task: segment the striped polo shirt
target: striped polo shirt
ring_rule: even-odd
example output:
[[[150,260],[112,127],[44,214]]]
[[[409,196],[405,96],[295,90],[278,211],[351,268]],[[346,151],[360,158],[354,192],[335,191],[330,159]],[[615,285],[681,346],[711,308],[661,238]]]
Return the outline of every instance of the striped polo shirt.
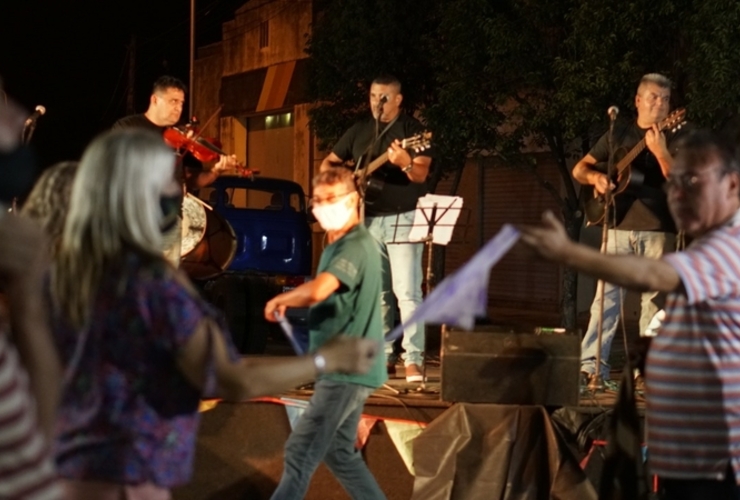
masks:
[[[16,350],[8,341],[6,332],[0,329],[0,499],[55,500],[62,498],[61,488],[58,484],[50,450],[42,434],[38,428],[34,402],[29,391],[29,381]]]
[[[646,376],[648,449],[651,472],[663,477],[678,479],[724,479],[729,461],[740,484],[740,223],[739,211],[728,224],[694,241],[685,251],[662,257],[679,273],[684,290],[667,295],[666,317],[659,335],[653,339],[647,361]]]

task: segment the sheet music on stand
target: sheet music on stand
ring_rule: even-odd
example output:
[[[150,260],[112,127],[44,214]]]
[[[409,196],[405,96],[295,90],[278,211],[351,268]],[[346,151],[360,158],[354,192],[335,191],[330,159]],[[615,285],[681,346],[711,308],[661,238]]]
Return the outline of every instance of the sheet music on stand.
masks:
[[[407,235],[403,242],[395,237],[399,234],[395,233],[392,243],[424,244],[427,252],[425,278],[427,295],[431,292],[434,287],[435,277],[433,271],[433,249],[435,245],[446,246],[452,241],[453,232],[463,209],[463,198],[458,196],[451,196],[428,194],[418,199],[412,223],[401,224],[397,217],[396,224],[396,232],[402,226],[401,234]],[[422,368],[422,382],[418,391],[427,392],[427,363],[425,358]],[[463,225],[467,230],[468,221],[463,221]]]
[[[463,206],[463,198],[458,196],[451,196],[428,194],[418,200],[413,224],[409,236],[409,241],[414,242],[426,241],[431,235],[432,243],[439,245],[447,245],[451,240],[454,228]]]

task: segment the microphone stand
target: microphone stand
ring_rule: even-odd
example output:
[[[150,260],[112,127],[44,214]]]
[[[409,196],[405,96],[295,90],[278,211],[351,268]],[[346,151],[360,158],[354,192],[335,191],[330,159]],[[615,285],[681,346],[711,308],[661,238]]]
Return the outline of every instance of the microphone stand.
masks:
[[[435,225],[437,221],[437,203],[433,204],[431,215],[427,220],[428,224],[428,234],[424,241],[426,245],[427,255],[426,278],[426,293],[427,297],[432,293],[433,287],[433,281],[434,275],[432,270],[433,254],[433,249],[434,245],[433,241]],[[426,382],[427,380],[427,363],[425,358],[422,364],[422,380],[420,390],[423,392],[427,390]],[[426,344],[426,331],[424,333]],[[426,329],[426,325],[423,327]]]
[[[28,120],[25,124],[21,136],[21,141],[23,145],[29,144],[35,130],[36,126],[36,120]]]
[[[35,130],[36,124],[36,119],[27,119],[21,132],[21,143],[24,147],[29,144]],[[17,214],[18,212],[18,197],[13,197],[9,211],[10,213]]]
[[[613,202],[613,197],[611,185],[612,181],[614,155],[613,132],[616,115],[610,114],[610,121],[607,139],[609,154],[607,164],[607,174],[608,182],[606,190],[604,194],[605,204],[604,222],[602,228],[602,232],[601,253],[606,254],[608,241],[608,237],[609,209]],[[599,316],[597,328],[597,337],[596,368],[595,373],[588,385],[588,389],[593,392],[604,390],[604,380],[601,374],[603,325],[604,313],[605,283],[603,279],[597,281],[597,292],[600,302]]]
[[[360,162],[355,167],[355,171],[360,170],[361,174],[357,180],[359,199],[359,216],[360,222],[364,224],[365,218],[365,192],[367,176],[367,171],[365,168],[361,168],[363,163],[368,164],[367,160],[372,151],[374,150],[379,139],[379,130],[380,120],[383,110],[383,104],[382,100],[378,105],[376,111],[377,115],[375,118],[375,133],[374,138],[360,158]]]

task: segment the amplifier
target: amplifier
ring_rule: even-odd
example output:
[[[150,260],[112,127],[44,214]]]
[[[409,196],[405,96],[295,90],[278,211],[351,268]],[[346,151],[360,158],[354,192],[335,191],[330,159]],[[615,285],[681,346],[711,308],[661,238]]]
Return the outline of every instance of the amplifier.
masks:
[[[441,366],[441,400],[455,402],[562,406],[577,405],[579,401],[580,345],[581,339],[579,332],[555,328],[540,328],[529,331],[523,330],[516,331],[498,326],[483,326],[471,331],[445,328],[442,333]]]

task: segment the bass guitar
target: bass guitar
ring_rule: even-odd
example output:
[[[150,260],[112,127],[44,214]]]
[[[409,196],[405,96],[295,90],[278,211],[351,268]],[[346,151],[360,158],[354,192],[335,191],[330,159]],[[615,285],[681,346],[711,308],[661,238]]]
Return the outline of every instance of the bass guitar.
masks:
[[[369,206],[378,198],[384,187],[385,182],[380,176],[372,176],[372,174],[388,161],[388,152],[386,151],[375,159],[364,168],[360,169],[355,172],[355,177],[358,182],[364,182],[364,186],[358,186],[364,191],[365,203]],[[432,133],[426,131],[401,140],[401,147],[410,152],[419,153],[429,148],[431,143]]]
[[[632,172],[631,165],[634,160],[647,146],[644,138],[628,151],[624,148],[618,148],[614,153],[614,160],[616,164],[612,181],[616,187],[612,191],[612,196],[616,196],[624,192],[628,186],[637,186],[641,184],[644,176]],[[584,203],[584,214],[588,225],[595,225],[603,222],[607,213],[606,196],[593,190],[593,197],[587,197]],[[686,110],[682,108],[676,110],[658,124],[659,131],[669,130],[671,132],[675,132],[685,124]]]

